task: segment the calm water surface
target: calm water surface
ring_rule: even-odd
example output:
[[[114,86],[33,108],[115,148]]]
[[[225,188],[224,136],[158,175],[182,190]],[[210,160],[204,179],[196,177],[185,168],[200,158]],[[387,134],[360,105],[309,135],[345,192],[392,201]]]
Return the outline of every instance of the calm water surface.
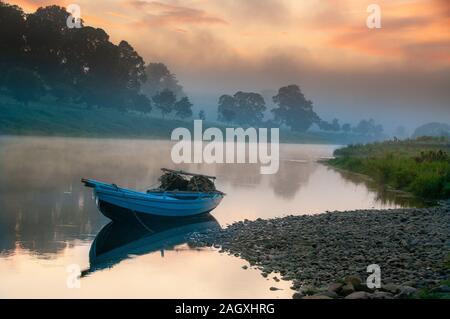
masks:
[[[99,179],[128,187],[144,190],[157,182],[161,167],[175,168],[170,159],[171,143],[167,141],[0,137],[0,297],[117,298],[290,298],[293,293],[288,282],[275,282],[272,275],[265,279],[257,268],[242,269],[246,262],[236,257],[218,253],[215,248],[193,249],[186,244],[185,237],[193,232],[220,227],[243,219],[270,218],[288,215],[315,214],[329,210],[402,207],[417,204],[406,198],[381,192],[357,176],[339,172],[318,163],[318,159],[331,156],[336,146],[324,145],[281,145],[281,161],[278,175],[259,175],[259,165],[250,164],[202,165],[198,164],[175,167],[217,176],[217,187],[228,195],[212,215],[216,218],[186,225],[154,225],[152,231],[143,229],[126,229],[112,224],[99,213],[92,198],[91,189],[84,188],[79,180],[83,177]],[[84,272],[80,288],[68,288],[67,282],[71,283],[69,265],[78,265]],[[279,287],[279,291],[270,291],[270,287]]]

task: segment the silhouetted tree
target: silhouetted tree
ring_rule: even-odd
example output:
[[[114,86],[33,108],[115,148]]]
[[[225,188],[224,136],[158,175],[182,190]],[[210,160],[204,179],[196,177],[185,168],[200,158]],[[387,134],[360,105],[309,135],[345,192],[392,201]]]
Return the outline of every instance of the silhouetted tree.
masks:
[[[320,121],[319,117],[313,110],[313,103],[309,100],[307,100],[297,85],[291,85],[280,88],[278,94],[272,98],[274,102],[279,107],[272,110],[276,121],[285,124],[291,128],[291,130],[303,132],[309,129],[312,124]]]
[[[154,103],[156,108],[160,110],[163,117],[164,119],[165,115],[172,113],[173,108],[176,101],[176,97],[174,93],[171,91],[166,89],[161,92],[155,95],[152,99]]]
[[[243,92],[239,91],[234,96],[224,95],[219,98],[218,112],[219,120],[227,122],[234,122],[243,125],[253,125],[260,124],[264,117],[263,113],[266,109],[265,100],[259,93]]]
[[[218,120],[221,121],[229,123],[234,121],[237,115],[236,104],[236,102],[233,96],[227,95],[223,95],[219,98],[218,109]]]
[[[165,90],[169,90],[173,92],[177,98],[181,98],[185,96],[182,86],[178,82],[175,75],[171,73],[166,65],[162,63],[150,63],[146,68],[146,72],[147,80],[143,87],[143,92],[149,96],[153,96],[152,97]]]
[[[129,109],[136,107],[133,102],[141,99],[136,97],[139,93],[142,84],[146,79],[144,61],[139,55],[126,41],[121,41],[118,46],[110,42],[108,34],[101,29],[84,26],[82,21],[82,28],[71,29],[67,27],[67,19],[69,15],[65,8],[56,5],[40,8],[26,17],[20,8],[0,2],[0,70],[4,75],[7,68],[20,66],[37,72],[56,97],[60,100],[71,99],[91,105]],[[10,86],[7,82],[3,86]]]
[[[26,32],[25,34],[29,56],[28,62],[35,68],[44,79],[48,85],[52,86],[54,84],[68,81],[70,75],[67,71],[67,51],[66,46],[69,39],[69,34],[77,31],[68,28],[66,24],[67,19],[70,14],[62,7],[53,5],[42,8],[38,8],[34,13],[28,15],[26,21]]]
[[[341,126],[338,119],[334,118],[331,124],[332,131],[333,131],[337,132],[341,130]]]
[[[118,67],[121,72],[120,73],[123,82],[127,84],[124,86],[128,89],[136,92],[140,90],[141,84],[145,83],[147,78],[145,70],[145,63],[143,59],[133,48],[129,43],[125,41],[121,41],[118,46],[119,62]]]
[[[346,133],[349,133],[351,130],[351,125],[348,123],[344,124],[342,126],[342,131]]]
[[[31,101],[37,101],[41,95],[45,93],[44,83],[38,75],[34,72],[30,70],[22,68],[15,68],[10,70],[7,78],[8,86],[9,90],[14,98],[19,101],[26,105]]]
[[[4,75],[0,77],[0,86],[5,85],[5,76],[12,66],[22,66],[24,61],[23,60],[25,52],[25,46],[26,44],[24,35],[26,27],[25,15],[21,8],[17,6],[7,4],[3,2],[0,2],[0,74]]]
[[[193,104],[190,101],[188,97],[184,97],[178,101],[174,104],[174,109],[176,113],[177,116],[181,118],[187,118],[192,116],[192,108]]]
[[[322,120],[321,120],[317,122],[317,124],[321,130],[326,131],[332,131],[332,124],[329,123],[329,122]]]
[[[134,106],[134,109],[143,113],[150,113],[152,109],[152,105],[151,101],[146,95],[142,94],[138,94],[134,96],[133,95],[133,100],[132,102]]]
[[[379,136],[383,133],[383,129],[382,125],[377,125],[373,119],[368,119],[370,120],[361,120],[358,124],[353,130],[356,133],[361,135],[370,136]]]
[[[207,120],[206,119],[205,111],[204,110],[200,110],[199,114],[198,115],[199,119],[203,121]]]
[[[257,93],[245,92],[237,92],[234,96],[237,113],[235,120],[238,124],[244,124],[255,125],[261,123],[264,117],[263,113],[266,109],[265,101],[263,97]]]

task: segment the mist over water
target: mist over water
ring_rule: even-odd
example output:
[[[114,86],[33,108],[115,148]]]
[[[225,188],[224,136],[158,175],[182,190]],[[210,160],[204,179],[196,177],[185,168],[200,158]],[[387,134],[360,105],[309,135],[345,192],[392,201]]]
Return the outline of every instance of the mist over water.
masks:
[[[331,156],[336,145],[298,145],[282,144],[280,150],[280,171],[275,175],[259,175],[259,164],[220,164],[212,165],[198,164],[175,166],[170,161],[171,142],[150,140],[82,139],[59,138],[0,137],[0,274],[0,296],[7,297],[193,297],[290,297],[289,282],[278,283],[262,278],[256,269],[244,270],[240,267],[247,263],[235,257],[219,254],[213,249],[192,250],[181,240],[164,247],[164,241],[159,242],[164,252],[150,250],[142,255],[123,258],[109,267],[94,272],[82,280],[82,289],[68,289],[65,284],[67,274],[66,267],[71,264],[79,264],[82,269],[89,268],[89,249],[94,239],[109,222],[98,210],[92,197],[92,190],[82,186],[80,179],[84,177],[115,183],[121,186],[145,190],[157,182],[162,167],[181,169],[217,176],[216,187],[227,194],[221,205],[212,213],[220,227],[243,219],[272,218],[288,215],[315,214],[330,210],[389,208],[413,205],[408,199],[377,191],[376,187],[354,175],[339,172],[318,163],[317,159]],[[273,285],[285,289],[273,292],[268,289]],[[40,289],[45,284],[46,290]]]

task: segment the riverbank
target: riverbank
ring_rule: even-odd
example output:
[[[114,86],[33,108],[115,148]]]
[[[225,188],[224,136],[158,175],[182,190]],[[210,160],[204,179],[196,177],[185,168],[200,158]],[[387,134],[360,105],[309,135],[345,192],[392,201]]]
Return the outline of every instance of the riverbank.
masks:
[[[362,145],[352,145],[336,150],[334,154],[335,158],[326,162],[333,167],[368,176],[381,185],[393,189],[406,192],[426,200],[450,199],[450,141],[445,138],[434,138],[424,137],[419,139],[402,141],[398,140]]]
[[[161,118],[156,110],[149,114],[123,111],[109,108],[87,108],[86,106],[68,102],[60,102],[47,97],[40,102],[35,102],[25,105],[18,103],[14,100],[0,93],[0,135],[25,136],[89,137],[98,138],[124,138],[147,139],[152,138],[169,140],[174,129],[179,127],[183,127],[193,130],[193,119],[183,120],[169,117]],[[283,128],[280,132],[280,142],[285,143],[320,144],[345,144],[365,141],[367,137],[341,133],[313,132],[298,133]],[[204,121],[203,128],[216,127],[225,132],[227,124],[211,121]]]
[[[381,269],[381,281],[384,288],[394,290],[383,295],[394,297],[397,290],[410,287],[409,292],[419,293],[420,289],[434,289],[449,279],[449,269],[445,262],[450,252],[450,204],[419,209],[365,210],[341,212],[329,212],[317,215],[291,216],[269,220],[244,221],[235,223],[220,231],[206,234],[198,234],[189,242],[193,246],[212,246],[221,247],[221,252],[235,255],[249,262],[250,266],[258,267],[265,278],[273,272],[279,273],[283,280],[292,280],[296,297],[317,294],[330,289],[326,288],[332,284],[343,288],[342,279],[349,275],[365,279],[369,275],[366,271],[368,265],[377,264]],[[354,284],[343,295],[349,295],[359,289]],[[336,298],[344,296],[337,294]]]

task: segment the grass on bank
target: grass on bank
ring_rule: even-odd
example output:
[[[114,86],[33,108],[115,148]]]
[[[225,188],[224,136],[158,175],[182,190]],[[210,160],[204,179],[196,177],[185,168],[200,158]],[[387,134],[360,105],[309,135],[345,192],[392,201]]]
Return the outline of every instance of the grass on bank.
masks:
[[[149,114],[122,111],[108,108],[88,108],[84,105],[67,102],[60,102],[48,96],[44,97],[38,102],[33,102],[26,106],[17,102],[10,97],[0,92],[0,135],[56,136],[67,137],[103,137],[126,138],[147,138],[170,139],[172,130],[180,126],[192,129],[193,119],[182,120],[169,117],[162,119],[156,109]],[[367,137],[350,134],[325,132],[307,132],[303,133],[295,132],[285,129],[280,129],[280,142],[285,143],[332,144],[342,144],[355,143],[367,140]],[[203,128],[216,127],[223,131],[230,125],[205,120]]]
[[[424,137],[413,140],[397,141],[399,140],[361,145],[352,145],[335,151],[336,158],[329,161],[330,165],[340,168],[369,176],[379,183],[393,188],[411,193],[416,196],[427,199],[450,199],[450,140],[443,138]]]

